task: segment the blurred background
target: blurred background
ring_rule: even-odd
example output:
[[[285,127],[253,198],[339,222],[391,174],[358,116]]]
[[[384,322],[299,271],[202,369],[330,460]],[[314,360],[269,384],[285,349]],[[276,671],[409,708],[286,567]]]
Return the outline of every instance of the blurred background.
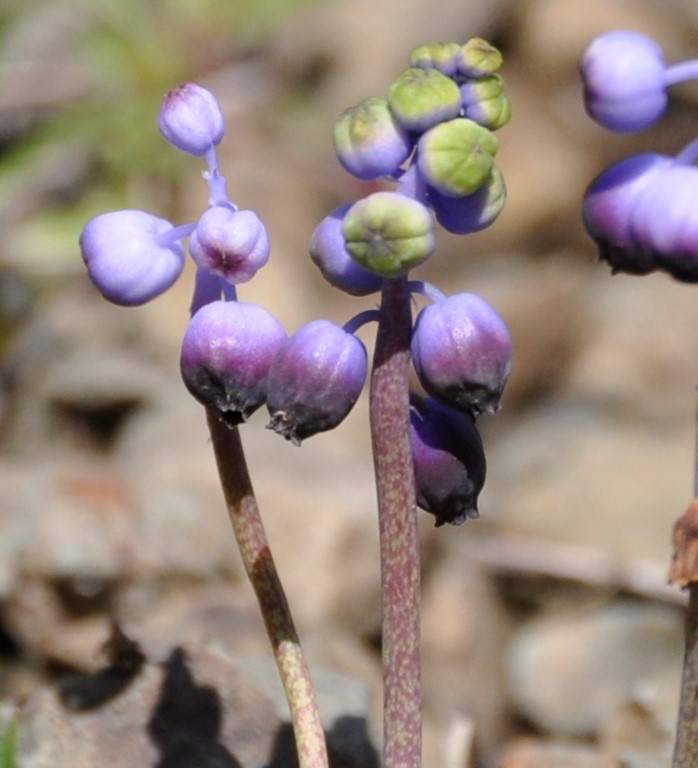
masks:
[[[577,66],[594,35],[619,26],[652,34],[671,63],[698,52],[698,6],[690,0],[261,0],[253,3],[173,0],[1,0],[0,5],[0,693],[6,723],[20,707],[26,722],[21,765],[159,764],[145,728],[112,755],[103,734],[125,726],[110,709],[98,709],[87,727],[55,692],[67,674],[90,674],[105,662],[100,650],[115,618],[155,666],[179,646],[225,689],[226,675],[209,659],[213,647],[254,689],[267,686],[252,660],[268,655],[264,634],[236,553],[217,482],[201,407],[186,394],[178,373],[179,343],[187,322],[192,273],[147,307],[126,310],[107,305],[86,280],[76,241],[85,222],[100,211],[143,208],[178,223],[197,219],[207,202],[200,161],[169,148],[157,133],[156,116],[163,95],[177,83],[191,79],[215,91],[228,121],[218,157],[233,201],[260,214],[272,238],[272,260],[240,296],[267,306],[290,331],[320,315],[341,323],[375,301],[342,296],[324,282],[306,254],[315,224],[334,206],[368,192],[335,162],[331,139],[333,121],[342,110],[369,95],[382,95],[417,44],[482,36],[501,48],[513,119],[501,132],[498,161],[509,186],[508,205],[492,229],[463,239],[439,232],[439,253],[418,275],[449,293],[469,291],[483,295],[508,322],[515,341],[515,366],[501,413],[481,423],[490,467],[477,522],[435,530],[430,516],[422,515],[425,764],[459,768],[668,766],[680,675],[683,594],[667,585],[672,525],[692,497],[698,365],[698,305],[695,288],[658,277],[611,276],[581,227],[579,208],[584,188],[609,162],[645,148],[674,153],[697,135],[698,86],[677,87],[665,120],[644,134],[616,138],[584,115]],[[380,744],[380,608],[377,530],[365,397],[341,427],[294,448],[268,430],[261,412],[241,431],[275,557],[316,677],[329,729],[351,715]],[[273,733],[243,756],[244,736],[225,718],[222,737],[243,765],[263,765]],[[350,765],[371,765],[370,747],[354,745]],[[130,708],[148,721],[148,696]],[[360,333],[370,348],[371,328]]]

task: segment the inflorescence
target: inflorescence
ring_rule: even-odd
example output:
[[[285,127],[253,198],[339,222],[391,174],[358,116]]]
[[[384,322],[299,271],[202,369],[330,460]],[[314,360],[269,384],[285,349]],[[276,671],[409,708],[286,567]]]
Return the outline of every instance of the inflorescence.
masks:
[[[586,229],[598,246],[600,259],[608,263],[613,271],[638,275],[662,271],[683,282],[698,283],[698,218],[695,214],[695,202],[698,195],[698,140],[694,140],[675,156],[646,152],[631,156],[609,167],[593,180],[584,195],[583,218]],[[667,66],[660,48],[654,40],[637,32],[619,30],[604,34],[594,40],[585,52],[581,66],[587,113],[603,127],[621,133],[641,131],[654,124],[663,116],[668,104],[668,89],[671,85],[698,77],[698,60]]]
[[[197,270],[189,326],[182,341],[181,364],[182,379],[192,395],[232,428],[243,423],[264,403],[270,413],[269,428],[296,444],[317,433],[335,428],[354,407],[369,373],[367,351],[355,332],[365,323],[376,319],[376,311],[364,311],[341,326],[327,320],[314,320],[289,336],[266,308],[238,301],[237,286],[252,279],[269,258],[270,247],[265,226],[254,212],[240,208],[229,199],[214,150],[224,135],[224,118],[213,94],[190,82],[170,91],[162,105],[157,123],[164,138],[177,149],[206,159],[209,202],[199,221],[178,226],[144,211],[124,210],[98,215],[85,226],[79,242],[90,279],[110,302],[126,306],[142,305],[167,290],[181,274],[185,261],[184,240]],[[507,195],[502,175],[494,163],[499,143],[493,132],[509,120],[510,108],[499,73],[501,54],[485,41],[476,37],[463,45],[452,43],[421,46],[411,53],[410,66],[389,85],[386,98],[370,97],[342,114],[334,126],[336,156],[345,169],[360,180],[381,180],[386,188],[335,209],[317,226],[310,240],[310,256],[330,285],[357,297],[380,292],[384,280],[402,279],[436,252],[434,220],[451,233],[466,234],[488,227],[501,212]],[[432,303],[421,310],[413,327],[412,354],[416,373],[428,397],[413,395],[409,420],[418,505],[435,515],[437,525],[477,517],[477,499],[485,478],[485,459],[475,421],[479,415],[496,413],[511,368],[512,342],[507,328],[492,307],[476,295],[464,293],[446,297],[432,286],[415,280],[408,285]]]

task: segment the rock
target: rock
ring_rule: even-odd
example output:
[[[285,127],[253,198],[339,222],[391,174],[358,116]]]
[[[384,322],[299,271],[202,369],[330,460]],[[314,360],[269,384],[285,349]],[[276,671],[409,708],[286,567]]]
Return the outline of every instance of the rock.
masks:
[[[507,688],[519,714],[544,731],[560,736],[583,736],[600,733],[618,710],[637,697],[654,695],[667,702],[674,693],[672,711],[678,698],[683,646],[681,611],[664,607],[623,602],[606,606],[534,619],[515,633],[507,655]]]
[[[74,675],[63,680],[58,686],[37,691],[22,710],[19,732],[18,761],[25,768],[79,768],[97,765],[134,766],[196,765],[203,767],[280,768],[295,762],[295,750],[284,698],[272,659],[229,654],[216,644],[188,647],[176,646],[158,663],[148,660],[138,644],[115,629],[107,649],[110,656],[108,665],[89,675]],[[321,669],[315,672],[315,681],[333,768],[377,768],[378,758],[369,738],[365,687],[346,678]]]
[[[491,583],[484,571],[463,555],[457,541],[451,541],[445,549],[434,568],[425,578],[422,607],[423,697],[426,710],[442,724],[450,722],[457,713],[472,722],[474,740],[479,751],[486,754],[500,743],[507,730],[507,706],[501,679],[501,660],[504,653],[508,621]],[[468,523],[457,529],[438,529],[453,539],[469,536]]]
[[[501,760],[496,763],[496,768],[606,768],[599,751],[595,748],[587,745],[543,740],[528,738],[523,738],[506,748],[504,755]]]

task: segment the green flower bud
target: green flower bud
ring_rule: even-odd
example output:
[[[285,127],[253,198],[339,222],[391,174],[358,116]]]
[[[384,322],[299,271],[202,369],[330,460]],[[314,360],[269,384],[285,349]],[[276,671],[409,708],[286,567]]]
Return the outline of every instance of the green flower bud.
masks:
[[[460,86],[464,116],[491,130],[495,130],[506,124],[511,116],[511,105],[508,99],[504,94],[504,84],[500,75],[495,74],[481,79],[467,81]]]
[[[498,139],[489,130],[466,118],[458,118],[435,126],[422,135],[418,143],[418,167],[428,184],[447,196],[460,197],[474,193],[489,177],[494,166],[494,157],[499,147]]]
[[[475,37],[471,39],[462,46],[457,57],[457,73],[475,78],[491,75],[499,70],[503,60],[500,51],[484,39]]]
[[[411,198],[395,192],[377,192],[356,202],[346,214],[343,223],[343,232],[347,250],[357,263],[366,270],[387,278],[393,278],[403,275],[429,258],[435,250],[435,239],[431,213],[423,204]]]
[[[408,130],[423,131],[438,123],[456,117],[461,111],[461,98],[458,85],[451,79],[436,69],[424,69],[413,67],[402,72],[390,85],[388,91],[388,102],[393,113],[401,124]]]
[[[438,43],[423,45],[417,47],[413,49],[410,55],[410,66],[425,69],[435,69],[445,74],[450,76],[456,73],[456,58],[461,49],[461,45],[457,43]]]

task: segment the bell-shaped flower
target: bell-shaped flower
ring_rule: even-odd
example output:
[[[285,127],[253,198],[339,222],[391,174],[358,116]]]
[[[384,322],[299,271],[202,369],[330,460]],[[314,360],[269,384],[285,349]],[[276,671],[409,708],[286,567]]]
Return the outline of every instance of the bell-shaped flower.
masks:
[[[675,163],[673,158],[655,153],[640,153],[618,162],[606,169],[593,180],[584,194],[582,206],[582,217],[585,228],[597,245],[600,259],[608,263],[614,273],[618,272],[640,275],[649,273],[659,268],[652,252],[638,245],[633,229],[633,223],[638,202],[655,181]]]
[[[181,373],[186,387],[195,398],[218,414],[221,420],[232,426],[243,423],[266,399],[267,374],[272,360],[286,339],[286,333],[278,321],[265,309],[257,305],[233,301],[217,300],[202,306],[193,316],[184,335],[180,360]]]
[[[441,300],[422,309],[417,318],[413,332],[411,347],[414,366],[421,384],[427,392],[444,403],[471,413],[476,417],[483,413],[492,414],[499,409],[502,393],[511,370],[513,349],[512,338],[503,320],[485,300],[475,294],[461,293]]]
[[[366,380],[368,363],[366,349],[357,337],[331,322],[324,320],[316,320],[302,327],[283,344],[276,355],[269,370],[267,389],[267,405],[271,418],[269,427],[298,446],[304,439],[323,431],[331,430],[344,420],[357,400]]]
[[[435,516],[436,527],[446,524],[459,525],[469,519],[479,518],[477,506],[479,494],[485,482],[486,470],[486,461],[481,440],[473,418],[470,414],[454,410],[432,399],[412,396],[410,410],[410,439],[415,476],[416,498],[419,507]]]
[[[98,215],[89,221],[82,231],[79,241],[82,256],[90,279],[106,299],[117,305],[132,306],[144,304],[162,293],[174,283],[181,273],[184,265],[184,251],[178,239],[173,235],[174,229],[170,222],[139,210],[121,210]]]
[[[698,282],[698,212],[696,208],[698,197],[698,168],[680,163],[675,163],[662,173],[655,175],[638,200],[632,215],[632,234],[637,247],[653,255],[659,268],[667,272],[680,281],[693,283]]]

